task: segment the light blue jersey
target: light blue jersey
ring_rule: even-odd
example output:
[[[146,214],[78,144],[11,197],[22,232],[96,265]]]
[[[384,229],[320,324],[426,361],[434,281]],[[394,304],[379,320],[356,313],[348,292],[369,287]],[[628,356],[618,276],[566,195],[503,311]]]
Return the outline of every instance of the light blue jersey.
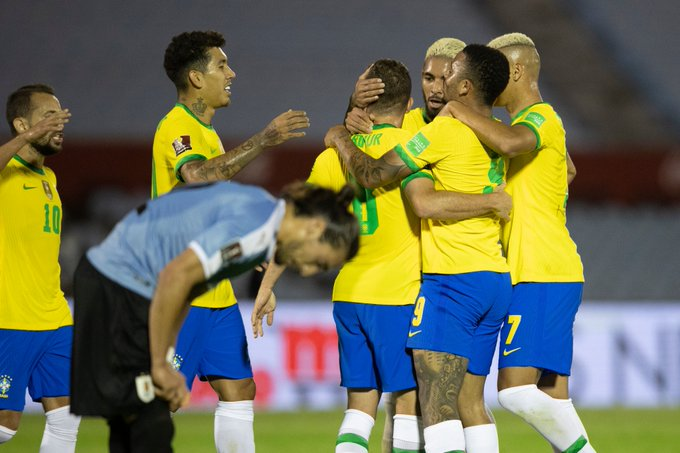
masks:
[[[274,197],[261,188],[230,182],[219,182],[210,184],[188,185],[148,202],[130,213],[118,223],[104,242],[88,251],[87,256],[95,268],[111,280],[151,300],[156,285],[159,272],[173,259],[189,247],[195,252],[202,264],[207,282],[211,287],[222,279],[236,276],[272,258],[276,242],[276,235],[285,212],[285,202]]]

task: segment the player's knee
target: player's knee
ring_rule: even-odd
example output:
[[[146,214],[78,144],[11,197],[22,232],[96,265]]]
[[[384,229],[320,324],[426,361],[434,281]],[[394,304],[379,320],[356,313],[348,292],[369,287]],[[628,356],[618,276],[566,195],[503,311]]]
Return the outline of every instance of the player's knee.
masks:
[[[2,444],[8,442],[13,438],[16,433],[16,430],[12,430],[4,426],[0,425],[0,444]]]
[[[508,388],[498,392],[498,401],[501,406],[507,410],[520,416],[533,406],[533,399],[532,397],[535,392],[540,392],[534,384]]]
[[[66,441],[75,442],[77,435],[81,418],[80,416],[77,416],[70,413],[70,405],[68,405],[46,412],[46,422],[45,431],[49,433],[56,438]]]

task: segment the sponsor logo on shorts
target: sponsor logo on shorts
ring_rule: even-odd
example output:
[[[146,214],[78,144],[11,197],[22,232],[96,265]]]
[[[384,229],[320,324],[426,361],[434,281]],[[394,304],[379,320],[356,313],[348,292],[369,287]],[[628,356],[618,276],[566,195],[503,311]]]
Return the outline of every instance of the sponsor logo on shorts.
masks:
[[[173,368],[175,371],[179,371],[181,367],[184,360],[179,354],[174,354],[170,363]]]
[[[187,135],[183,135],[173,141],[172,144],[177,157],[178,156],[186,151],[187,151],[192,149],[190,136]]]
[[[505,347],[503,351],[503,356],[507,356],[521,349],[521,347],[517,347],[519,348],[513,348],[515,349],[507,350]]]
[[[221,249],[221,257],[223,262],[227,263],[242,256],[243,254],[241,246],[238,242],[236,242],[225,247]]]
[[[8,393],[11,387],[12,378],[8,375],[1,375],[0,378],[0,398],[8,399]]]
[[[135,378],[135,383],[137,394],[139,398],[142,402],[147,403],[151,401],[155,398],[155,393],[153,383],[150,375],[146,374],[141,374]]]
[[[411,331],[409,331],[408,336],[410,338],[415,336],[422,332],[422,330],[418,330],[413,332]]]

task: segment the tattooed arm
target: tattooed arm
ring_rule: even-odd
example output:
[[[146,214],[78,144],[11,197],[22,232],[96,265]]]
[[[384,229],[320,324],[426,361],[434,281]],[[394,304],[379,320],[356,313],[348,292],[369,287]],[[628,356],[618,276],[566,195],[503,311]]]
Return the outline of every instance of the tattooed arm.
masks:
[[[402,160],[393,149],[384,154],[380,159],[375,159],[369,156],[356,147],[350,138],[350,134],[344,126],[334,126],[327,133],[325,139],[326,146],[335,148],[347,167],[359,184],[366,188],[376,188],[401,179],[413,172]]]
[[[283,143],[293,138],[305,136],[305,132],[298,131],[309,127],[309,121],[305,112],[289,110],[273,119],[266,128],[235,148],[218,157],[203,161],[190,161],[181,167],[180,172],[184,181],[188,183],[224,180],[229,180],[266,149]]]

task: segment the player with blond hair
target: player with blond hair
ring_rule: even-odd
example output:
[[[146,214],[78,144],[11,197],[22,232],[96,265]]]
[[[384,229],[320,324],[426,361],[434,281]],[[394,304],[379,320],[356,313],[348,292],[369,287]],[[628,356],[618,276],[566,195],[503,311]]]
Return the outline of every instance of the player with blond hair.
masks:
[[[451,101],[444,109],[474,130],[481,141],[498,153],[511,158],[507,176],[507,189],[514,201],[511,219],[503,228],[503,245],[511,271],[513,286],[513,300],[501,334],[499,366],[499,401],[503,407],[523,418],[551,443],[555,451],[594,452],[582,423],[569,397],[568,384],[573,352],[573,323],[581,301],[584,278],[582,263],[566,226],[566,207],[569,183],[575,175],[575,169],[567,152],[563,124],[553,107],[544,101],[539,90],[540,56],[532,39],[522,33],[510,33],[495,38],[488,45],[506,54],[510,64],[510,79],[507,87],[495,103],[505,108],[512,120],[510,127],[481,115],[459,102]]]

